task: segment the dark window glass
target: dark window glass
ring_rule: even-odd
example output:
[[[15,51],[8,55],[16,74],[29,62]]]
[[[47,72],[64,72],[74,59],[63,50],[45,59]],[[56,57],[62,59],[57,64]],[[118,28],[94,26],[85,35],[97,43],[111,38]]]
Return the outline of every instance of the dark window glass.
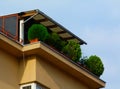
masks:
[[[24,87],[22,88],[24,89],[31,89],[31,86],[26,86]]]
[[[4,25],[5,31],[6,31],[13,35],[14,36],[16,36],[16,32],[17,24],[17,16],[9,16],[11,17],[7,17],[3,20],[6,20],[4,21]]]
[[[2,30],[1,27],[2,29],[3,21],[2,20],[4,19],[0,18],[0,30]]]
[[[36,89],[49,89],[41,85],[37,84]]]
[[[37,84],[36,89],[43,89],[38,85]]]

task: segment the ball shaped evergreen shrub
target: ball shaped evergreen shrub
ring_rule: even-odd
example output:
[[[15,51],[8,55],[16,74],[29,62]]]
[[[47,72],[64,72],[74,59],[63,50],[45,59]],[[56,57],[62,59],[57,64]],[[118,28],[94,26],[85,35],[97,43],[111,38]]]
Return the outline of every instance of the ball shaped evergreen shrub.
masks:
[[[56,46],[59,42],[61,40],[58,34],[53,32],[53,34],[52,32],[49,38],[49,44],[53,45],[51,46]]]
[[[89,68],[91,72],[100,77],[100,74],[101,76],[104,70],[104,68],[103,64],[101,60],[98,56],[94,55],[95,56],[90,56],[86,61],[85,63],[88,68]]]
[[[52,46],[59,50],[60,52],[64,46],[65,46],[66,42],[62,40],[61,39],[57,33],[54,32],[50,34],[48,40],[47,38],[47,43]]]
[[[73,41],[68,41],[68,44],[62,49],[63,53],[64,53],[72,59],[73,61],[78,62],[80,58],[82,53],[81,50],[80,45],[77,43]]]
[[[38,40],[45,41],[49,33],[48,33],[47,29],[44,25],[40,24],[33,24],[28,30],[28,40],[32,40],[33,39],[38,38]]]

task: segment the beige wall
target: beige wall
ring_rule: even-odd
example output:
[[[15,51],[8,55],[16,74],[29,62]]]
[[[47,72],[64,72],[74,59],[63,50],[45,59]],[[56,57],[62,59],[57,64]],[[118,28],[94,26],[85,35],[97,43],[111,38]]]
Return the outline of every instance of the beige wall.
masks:
[[[19,89],[19,85],[17,84],[19,84],[18,81],[18,62],[15,57],[12,56],[0,49],[0,89]]]
[[[20,59],[20,63],[19,72],[19,78],[20,84],[31,82],[36,81],[36,57],[35,56],[31,56],[29,57],[24,58],[26,57],[24,57]]]
[[[70,75],[61,70],[47,61],[46,61],[42,58],[39,57],[37,60],[37,68],[36,66],[37,70],[37,74],[36,78],[38,82],[50,88],[51,89],[88,89],[87,87],[78,80]]]
[[[21,70],[23,70],[21,78],[21,80],[20,84],[26,83],[34,81],[37,81],[44,85],[44,84],[52,89],[64,89],[70,87],[69,89],[76,87],[74,88],[78,89],[80,88],[84,89],[88,89],[86,88],[89,87],[89,89],[98,89],[105,86],[105,82],[92,75],[91,73],[85,70],[82,67],[80,68],[73,63],[65,59],[67,58],[65,57],[54,50],[49,49],[47,46],[41,43],[36,43],[34,44],[27,45],[23,47],[22,51],[24,51],[25,57],[29,56],[29,58],[25,59],[27,58],[23,59],[26,60],[24,64],[20,64],[23,66],[25,63],[25,67],[21,67]],[[69,74],[67,74],[64,72],[62,71],[65,71]],[[77,78],[78,79],[73,78],[73,76]],[[63,83],[66,81],[68,81],[67,83]],[[35,57],[35,55],[37,55],[38,57]],[[34,55],[32,56],[34,57],[30,57],[31,54],[31,56]],[[21,59],[22,61],[24,60],[22,59]],[[50,63],[47,62],[50,61]],[[49,64],[52,63],[54,64]],[[61,70],[58,69],[60,68]],[[37,60],[35,59],[37,58]],[[71,87],[72,85],[73,87]],[[45,58],[42,58],[43,57]],[[80,82],[81,81],[83,82]],[[85,84],[82,84],[83,83]],[[67,85],[69,86],[66,86]]]
[[[43,58],[40,58],[40,56],[29,56],[31,57],[27,57],[26,60],[27,61],[23,61],[21,58],[20,69],[20,84],[22,84],[32,82],[37,82],[44,86],[45,86],[51,89],[89,89],[85,86],[87,85],[82,84],[80,81],[73,77],[69,74],[68,74],[55,66],[50,63]]]
[[[89,89],[88,87],[78,80],[71,75],[62,70],[56,66],[50,63],[50,62],[39,56],[35,56],[23,57],[20,59],[16,58],[8,53],[7,53],[2,50],[0,50],[0,89],[19,89],[19,84],[22,84],[32,82],[38,82],[44,86],[45,86],[51,89]]]

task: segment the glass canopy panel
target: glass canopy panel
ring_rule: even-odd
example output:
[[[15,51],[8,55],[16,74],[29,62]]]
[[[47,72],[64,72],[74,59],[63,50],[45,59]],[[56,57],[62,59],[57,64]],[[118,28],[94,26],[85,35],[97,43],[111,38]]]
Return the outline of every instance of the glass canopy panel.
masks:
[[[68,38],[73,36],[67,33],[62,33],[64,34],[59,34],[59,36],[63,38]]]
[[[56,25],[50,21],[47,21],[43,22],[39,22],[45,26],[47,26]]]
[[[63,30],[59,27],[54,27],[56,28],[50,28],[50,30],[57,33],[58,32],[65,31]]]
[[[77,39],[71,39],[67,41],[73,41],[77,43],[79,43],[81,42]]]
[[[39,14],[33,17],[36,21],[37,20],[46,19],[41,15]]]

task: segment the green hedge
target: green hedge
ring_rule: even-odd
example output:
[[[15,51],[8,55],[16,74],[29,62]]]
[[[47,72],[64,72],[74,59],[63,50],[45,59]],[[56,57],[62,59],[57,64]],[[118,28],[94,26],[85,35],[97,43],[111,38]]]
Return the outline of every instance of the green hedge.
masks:
[[[44,25],[40,24],[33,24],[28,30],[28,40],[31,40],[37,38],[41,41],[45,41],[47,38],[49,33],[48,33],[47,29]]]
[[[53,32],[54,33],[51,33],[46,41],[46,43],[54,47],[58,50],[61,51],[64,46],[65,46],[66,42],[61,39],[57,33]]]
[[[68,44],[62,49],[63,53],[64,53],[72,59],[73,61],[78,62],[80,58],[82,53],[81,50],[80,45],[77,43],[73,41],[68,41]]]
[[[102,62],[100,58],[98,56],[94,55],[95,56],[91,56],[85,61],[85,65],[89,68],[91,72],[98,76],[102,75],[103,71],[104,71],[104,67]]]

